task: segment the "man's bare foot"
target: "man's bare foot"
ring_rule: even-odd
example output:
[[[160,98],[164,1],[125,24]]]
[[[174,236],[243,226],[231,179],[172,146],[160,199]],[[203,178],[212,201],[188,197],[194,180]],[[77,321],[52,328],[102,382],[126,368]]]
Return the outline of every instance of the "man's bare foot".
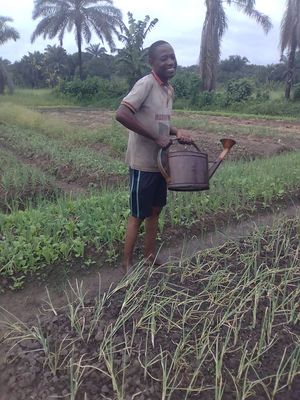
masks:
[[[121,266],[123,273],[124,271],[124,275],[128,274],[128,273],[130,269],[130,265],[124,263],[123,262]]]

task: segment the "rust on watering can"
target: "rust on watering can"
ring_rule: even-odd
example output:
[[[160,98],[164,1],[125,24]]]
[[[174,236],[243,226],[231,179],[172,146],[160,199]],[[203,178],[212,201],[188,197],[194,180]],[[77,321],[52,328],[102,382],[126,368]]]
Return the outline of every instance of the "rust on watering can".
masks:
[[[200,150],[197,145],[193,142],[189,144],[181,144],[177,139],[173,139],[170,146],[166,149],[160,149],[158,153],[158,166],[160,171],[166,180],[167,184],[169,190],[178,191],[200,191],[209,189],[209,181],[229,151],[236,142],[232,139],[220,139],[224,149],[213,163],[208,161],[208,155]],[[174,144],[178,144],[175,150],[174,148]],[[209,163],[213,164],[209,167]]]

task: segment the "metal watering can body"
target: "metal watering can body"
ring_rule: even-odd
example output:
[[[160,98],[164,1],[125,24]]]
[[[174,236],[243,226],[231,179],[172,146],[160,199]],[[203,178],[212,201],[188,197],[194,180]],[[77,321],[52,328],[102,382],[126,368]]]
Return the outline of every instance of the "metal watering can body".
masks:
[[[231,139],[221,139],[223,150],[217,159],[212,163],[208,161],[208,154],[201,152],[195,143],[180,145],[181,149],[174,151],[170,151],[170,147],[167,149],[160,149],[158,155],[158,167],[165,179],[169,190],[178,191],[200,191],[209,189],[209,181],[231,148],[236,142]],[[177,140],[177,139],[172,141],[171,147]],[[212,164],[210,168],[208,164]]]

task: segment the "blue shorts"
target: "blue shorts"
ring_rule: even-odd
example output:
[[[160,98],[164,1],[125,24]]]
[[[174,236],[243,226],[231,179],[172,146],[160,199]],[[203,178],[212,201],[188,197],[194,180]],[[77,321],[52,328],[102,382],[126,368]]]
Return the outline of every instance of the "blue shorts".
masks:
[[[166,205],[167,193],[167,186],[164,178],[160,172],[149,172],[141,171],[129,168],[130,180],[130,201],[131,215],[137,218],[148,218],[152,213],[152,208],[156,207],[161,208]]]

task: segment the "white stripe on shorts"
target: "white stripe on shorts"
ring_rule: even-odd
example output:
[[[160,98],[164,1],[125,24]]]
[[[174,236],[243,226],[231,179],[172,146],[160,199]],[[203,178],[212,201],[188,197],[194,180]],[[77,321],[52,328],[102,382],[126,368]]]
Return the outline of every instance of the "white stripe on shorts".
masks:
[[[136,195],[137,211],[137,217],[140,218],[139,202],[139,197],[138,199],[139,191],[140,175],[140,171],[138,171],[138,178],[137,182]]]

